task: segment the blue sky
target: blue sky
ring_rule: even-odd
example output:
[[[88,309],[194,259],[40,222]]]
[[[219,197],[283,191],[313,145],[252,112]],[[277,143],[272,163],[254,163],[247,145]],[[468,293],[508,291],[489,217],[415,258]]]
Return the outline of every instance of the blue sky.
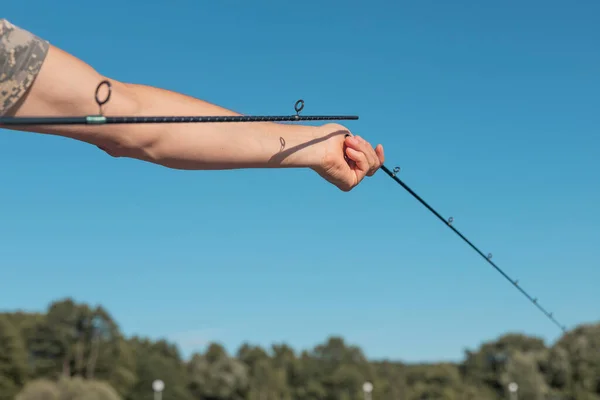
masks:
[[[361,118],[346,125],[354,132],[385,146],[388,167],[402,166],[402,178],[487,253],[569,327],[599,320],[600,173],[600,101],[599,2],[530,1],[480,2],[471,1],[365,2],[301,1],[107,1],[100,2],[25,0],[2,5],[3,16],[88,62],[108,77],[179,91],[248,114],[292,114],[295,100],[304,98],[306,114],[358,114]],[[561,332],[470,248],[382,172],[346,194],[305,170],[176,171],[133,160],[113,159],[91,146],[66,139],[29,133],[0,131],[0,241],[0,309],[42,310],[53,300],[66,297],[107,307],[125,333],[176,339],[186,355],[214,339],[233,351],[244,341],[265,345],[284,341],[299,349],[313,346],[331,335],[343,335],[349,342],[360,345],[369,357],[413,361],[458,360],[466,349],[510,331],[537,335],[552,343]]]

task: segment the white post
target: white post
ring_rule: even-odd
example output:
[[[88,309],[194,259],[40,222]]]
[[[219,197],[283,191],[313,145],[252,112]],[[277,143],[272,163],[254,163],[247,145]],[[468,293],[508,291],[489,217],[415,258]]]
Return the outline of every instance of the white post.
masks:
[[[162,393],[164,389],[165,386],[163,381],[161,380],[154,380],[152,384],[152,388],[154,392],[154,399],[157,400],[162,400]]]
[[[518,384],[515,382],[511,382],[508,386],[509,391],[511,400],[518,400]]]
[[[365,400],[371,400],[371,395],[373,388],[373,387],[372,383],[368,382],[366,382],[363,384],[363,388],[364,396]]]

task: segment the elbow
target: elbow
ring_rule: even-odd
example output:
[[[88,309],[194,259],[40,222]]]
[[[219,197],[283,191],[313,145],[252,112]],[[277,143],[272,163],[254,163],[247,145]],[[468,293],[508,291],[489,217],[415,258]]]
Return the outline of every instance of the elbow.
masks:
[[[102,126],[102,134],[98,136],[97,147],[112,157],[119,158],[134,158],[152,162],[158,162],[156,151],[161,133],[161,124],[115,124]],[[112,116],[143,116],[147,108],[136,91],[136,85],[119,82],[111,80],[112,91],[110,100],[105,107],[104,114]]]
[[[151,162],[159,165],[161,157],[157,151],[158,134],[153,135],[146,131],[142,132],[137,126],[130,126],[129,129],[123,129],[121,135],[107,142],[96,146],[112,157],[117,158],[131,158]]]

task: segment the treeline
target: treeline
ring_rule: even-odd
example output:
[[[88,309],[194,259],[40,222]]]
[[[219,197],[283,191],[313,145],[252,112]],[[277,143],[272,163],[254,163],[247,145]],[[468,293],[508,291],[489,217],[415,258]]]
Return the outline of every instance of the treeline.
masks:
[[[466,353],[462,363],[407,364],[389,361],[369,361],[358,347],[346,343],[340,337],[331,337],[313,349],[296,352],[285,344],[278,344],[266,349],[248,344],[242,345],[235,354],[228,354],[220,344],[213,343],[202,353],[196,353],[188,360],[183,359],[175,344],[162,340],[155,341],[138,337],[125,338],[107,310],[66,299],[51,304],[46,313],[0,313],[0,400],[75,400],[86,399],[109,400],[153,400],[152,381],[160,378],[165,384],[163,400],[363,400],[362,384],[366,381],[373,382],[372,400],[390,400],[459,399],[464,400],[507,399],[507,383],[514,381],[519,385],[519,400],[600,400],[600,324],[581,326],[569,332],[551,346],[546,346],[542,339],[516,334],[507,334]]]

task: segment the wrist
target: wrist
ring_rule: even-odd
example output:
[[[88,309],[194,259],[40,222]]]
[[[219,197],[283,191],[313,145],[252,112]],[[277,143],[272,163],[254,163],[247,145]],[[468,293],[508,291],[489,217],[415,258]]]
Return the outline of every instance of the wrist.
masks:
[[[322,163],[324,142],[327,138],[323,134],[323,126],[281,125],[281,129],[276,130],[280,147],[279,151],[271,157],[270,163],[275,167],[286,168],[316,168]]]

